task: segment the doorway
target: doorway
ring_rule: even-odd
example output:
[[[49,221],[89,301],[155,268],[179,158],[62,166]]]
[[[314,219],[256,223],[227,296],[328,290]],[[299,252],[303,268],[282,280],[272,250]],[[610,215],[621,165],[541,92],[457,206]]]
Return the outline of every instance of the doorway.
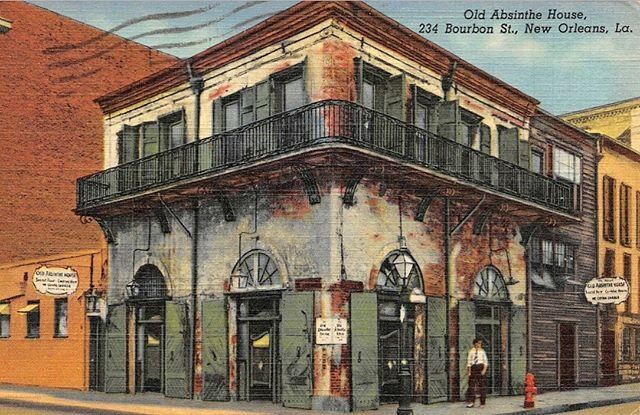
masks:
[[[505,281],[498,269],[491,265],[482,269],[476,276],[474,286],[475,316],[475,336],[483,341],[483,347],[487,355],[489,367],[486,374],[488,394],[501,394],[506,393],[508,380],[509,354],[507,349],[507,326],[509,311],[512,307]]]
[[[100,318],[90,317],[90,351],[89,380],[89,389],[93,391],[103,391],[104,389],[104,336],[104,325]]]
[[[558,381],[560,389],[574,388],[576,384],[576,353],[577,349],[576,344],[576,328],[574,323],[564,323],[558,323],[557,337],[558,341],[557,347],[558,353]]]
[[[271,296],[267,297],[249,297],[239,299],[237,320],[238,324],[238,346],[239,400],[270,400],[274,402],[278,401],[277,386],[278,372],[276,362],[278,346],[277,328],[279,297]]]
[[[136,388],[137,392],[163,392],[164,348],[164,302],[152,302],[139,306],[136,324]]]
[[[400,310],[400,303],[397,298],[393,299],[386,299],[381,296],[378,306],[378,343],[379,369],[379,390],[381,402],[397,402],[400,394],[399,383],[400,362],[402,357],[401,350],[401,333]],[[407,315],[407,356],[414,356],[414,322],[413,307],[409,305]],[[413,358],[409,359],[410,370],[413,374]],[[411,378],[413,382],[413,376]]]
[[[615,331],[611,330],[604,330],[602,334],[601,352],[602,356],[602,360],[601,367],[602,373],[601,386],[612,386],[616,384],[616,362],[615,355],[616,351],[615,344]]]

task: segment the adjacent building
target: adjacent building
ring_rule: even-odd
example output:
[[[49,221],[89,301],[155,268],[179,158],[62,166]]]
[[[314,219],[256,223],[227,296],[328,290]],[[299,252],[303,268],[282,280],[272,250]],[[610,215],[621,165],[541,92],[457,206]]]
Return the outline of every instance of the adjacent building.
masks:
[[[458,398],[467,391],[466,352],[476,335],[484,340],[490,358],[489,389],[492,394],[520,393],[527,367],[536,374],[539,358],[542,383],[548,388],[595,383],[596,313],[575,288],[593,276],[592,244],[595,142],[587,135],[538,109],[537,100],[475,67],[360,2],[303,2],[193,57],[97,99],[104,113],[105,169],[78,179],[76,214],[99,219],[108,233],[108,313],[104,347],[105,391],[116,393],[155,391],[173,397],[209,400],[265,400],[291,407],[346,411],[375,408],[408,393],[413,401],[428,403]],[[581,336],[569,358],[559,345],[572,334]],[[585,313],[573,319],[563,315],[576,307]],[[550,298],[556,308],[544,312]]]
[[[640,97],[562,115],[567,121],[599,136],[598,145],[598,216],[598,276],[624,278],[628,282],[630,294],[626,301],[618,306],[608,305],[601,306],[601,320],[600,327],[602,384],[640,382],[640,296],[639,291],[640,257],[640,181],[638,174],[640,167]]]
[[[0,184],[0,297],[0,383],[88,389],[101,371],[88,363],[99,361],[90,357],[89,336],[99,332],[99,318],[88,319],[85,314],[88,296],[106,288],[106,246],[100,226],[82,221],[73,212],[75,201],[75,179],[102,166],[104,142],[99,106],[93,102],[96,97],[174,63],[174,58],[28,3],[18,2],[0,2],[0,137],[3,147],[0,157],[2,169]],[[39,282],[39,278],[51,278],[52,284]]]

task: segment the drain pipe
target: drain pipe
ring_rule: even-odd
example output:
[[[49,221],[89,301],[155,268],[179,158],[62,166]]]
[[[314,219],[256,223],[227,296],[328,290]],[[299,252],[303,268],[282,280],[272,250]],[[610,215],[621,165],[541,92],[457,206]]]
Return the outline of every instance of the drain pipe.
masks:
[[[196,363],[195,361],[196,349],[195,327],[197,319],[198,298],[197,294],[198,280],[198,257],[199,215],[200,205],[197,199],[193,206],[192,254],[191,302],[192,306],[191,314],[190,337],[191,342],[190,349],[190,361],[191,365],[190,376],[190,396],[192,400],[195,395]],[[202,77],[194,75],[189,61],[187,61],[187,69],[189,77],[189,82],[194,95],[195,102],[194,113],[194,141],[200,140],[200,123],[201,95],[204,84]],[[195,145],[195,158],[193,162],[194,173],[199,170],[199,147]]]
[[[448,388],[447,394],[450,402],[453,397],[452,393],[453,387],[451,369],[452,363],[451,361],[452,357],[450,341],[450,315],[451,311],[450,307],[451,303],[451,291],[450,287],[451,283],[451,274],[450,243],[451,232],[450,219],[450,196],[444,196],[444,222],[443,227],[444,233],[443,244],[445,267],[445,303],[446,310],[445,329],[445,342],[447,349],[446,369]]]

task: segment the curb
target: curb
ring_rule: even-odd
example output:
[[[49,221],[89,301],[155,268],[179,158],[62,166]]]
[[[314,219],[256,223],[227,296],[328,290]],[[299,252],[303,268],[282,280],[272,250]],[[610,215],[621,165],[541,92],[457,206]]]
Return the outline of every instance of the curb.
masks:
[[[555,405],[544,408],[537,408],[512,412],[505,412],[495,415],[544,415],[561,413],[580,410],[621,404],[633,402],[640,402],[640,395],[631,397],[610,399],[569,404]]]
[[[118,414],[125,415],[141,415],[141,412],[128,412],[112,409],[105,408],[105,409],[90,408],[83,406],[68,405],[52,403],[43,403],[19,399],[0,398],[0,405],[10,406],[10,407],[34,409],[49,410],[53,410],[61,412],[67,412],[71,414],[104,415]]]

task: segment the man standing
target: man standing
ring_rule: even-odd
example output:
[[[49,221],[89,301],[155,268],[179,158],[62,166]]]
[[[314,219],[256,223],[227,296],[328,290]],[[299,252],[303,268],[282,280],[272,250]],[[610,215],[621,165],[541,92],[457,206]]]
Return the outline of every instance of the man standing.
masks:
[[[467,366],[467,371],[469,378],[467,393],[467,407],[470,408],[474,407],[476,397],[479,392],[480,395],[480,407],[485,406],[486,396],[486,372],[488,368],[488,359],[486,353],[482,347],[482,339],[476,338],[473,342],[473,347],[468,351]]]

